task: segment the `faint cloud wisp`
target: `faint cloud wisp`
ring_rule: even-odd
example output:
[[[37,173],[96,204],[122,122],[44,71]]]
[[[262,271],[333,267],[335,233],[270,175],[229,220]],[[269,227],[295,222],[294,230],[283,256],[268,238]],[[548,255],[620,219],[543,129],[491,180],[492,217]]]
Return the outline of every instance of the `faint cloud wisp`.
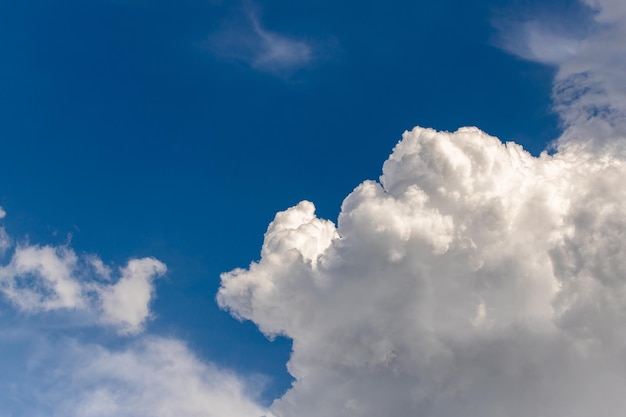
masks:
[[[289,37],[266,29],[254,13],[248,12],[244,20],[226,23],[223,28],[210,36],[208,45],[213,52],[222,59],[241,62],[256,70],[277,75],[288,75],[304,67],[314,61],[315,57],[314,49],[311,43],[303,40]]]

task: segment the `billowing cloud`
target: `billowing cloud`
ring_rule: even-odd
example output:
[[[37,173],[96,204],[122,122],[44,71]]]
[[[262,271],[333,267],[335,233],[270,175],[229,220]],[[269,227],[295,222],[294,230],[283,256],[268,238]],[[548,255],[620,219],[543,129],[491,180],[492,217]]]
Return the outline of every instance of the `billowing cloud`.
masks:
[[[245,19],[239,21],[231,22],[210,37],[209,45],[216,54],[223,58],[242,62],[257,70],[278,75],[285,75],[306,66],[316,59],[315,49],[312,42],[273,32],[263,27],[257,15],[252,12],[248,12]]]
[[[344,200],[336,229],[332,223],[315,217],[313,204],[306,201],[278,214],[267,230],[260,261],[223,275],[217,302],[238,317],[254,321],[266,335],[282,334],[293,339],[293,353],[288,366],[295,379],[293,387],[272,405],[276,416],[458,416],[615,415],[626,407],[625,349],[626,345],[626,192],[622,186],[626,165],[622,158],[566,148],[553,155],[534,157],[512,142],[505,144],[473,127],[451,133],[418,128],[406,133],[384,165],[380,182],[364,181]]]
[[[514,143],[504,143],[472,127],[451,133],[419,128],[406,132],[385,163],[380,181],[363,181],[344,201],[336,224],[316,217],[313,204],[307,201],[278,214],[266,232],[260,260],[248,267],[223,274],[217,302],[239,319],[252,320],[268,336],[280,334],[293,339],[293,351],[287,368],[296,380],[288,392],[273,403],[272,410],[278,417],[351,416],[497,417],[620,415],[626,406],[626,192],[622,183],[626,173],[626,3],[616,0],[585,0],[572,22],[539,17],[507,26],[503,46],[513,54],[556,67],[553,96],[564,130],[553,155],[533,156]]]
[[[116,281],[111,281],[111,271],[96,255],[89,255],[80,257],[70,248],[66,246],[59,247],[32,245],[17,245],[7,265],[0,265],[0,294],[20,310],[33,314],[59,310],[82,312],[94,317],[97,322],[114,326],[122,333],[140,333],[151,314],[149,307],[154,294],[153,280],[166,272],[166,265],[154,258],[132,259],[120,270],[121,277]],[[5,229],[0,227],[0,253],[4,253],[13,244]]]

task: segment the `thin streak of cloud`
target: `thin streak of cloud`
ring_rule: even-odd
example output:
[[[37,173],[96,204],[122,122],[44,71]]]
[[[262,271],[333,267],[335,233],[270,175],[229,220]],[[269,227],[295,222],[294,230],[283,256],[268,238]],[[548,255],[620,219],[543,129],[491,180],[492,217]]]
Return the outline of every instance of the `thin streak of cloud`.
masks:
[[[230,22],[221,29],[210,36],[209,43],[210,49],[219,57],[226,60],[241,62],[256,70],[278,75],[290,73],[305,67],[315,61],[317,56],[312,42],[278,33],[265,28],[255,13],[249,11],[241,21]]]

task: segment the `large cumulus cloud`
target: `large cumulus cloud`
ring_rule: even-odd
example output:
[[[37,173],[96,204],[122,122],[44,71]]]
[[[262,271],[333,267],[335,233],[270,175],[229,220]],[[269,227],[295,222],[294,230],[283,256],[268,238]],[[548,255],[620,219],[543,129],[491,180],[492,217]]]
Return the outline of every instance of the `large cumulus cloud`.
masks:
[[[293,339],[293,353],[288,367],[296,383],[272,408],[278,416],[445,416],[612,415],[626,407],[626,349],[626,242],[626,192],[621,185],[626,175],[626,164],[617,157],[568,150],[534,157],[512,142],[505,144],[473,127],[452,133],[416,128],[404,135],[385,164],[380,182],[364,181],[344,200],[337,226],[315,217],[313,204],[307,201],[278,214],[266,233],[260,261],[223,275],[218,302],[238,317],[253,320],[268,335],[283,334]]]
[[[499,417],[621,415],[626,407],[626,207],[626,104],[625,82],[626,8],[620,0],[583,0],[581,20],[569,22],[543,16],[504,26],[504,48],[522,57],[555,67],[553,102],[562,122],[563,134],[554,144],[555,153],[532,156],[514,143],[504,143],[472,127],[451,133],[419,128],[406,132],[385,163],[380,181],[364,181],[344,201],[336,224],[315,217],[313,204],[306,201],[277,214],[266,233],[260,260],[245,268],[223,274],[217,301],[237,318],[251,320],[269,336],[281,334],[293,339],[293,351],[288,367],[295,380],[290,390],[271,407],[278,417],[339,416]]]

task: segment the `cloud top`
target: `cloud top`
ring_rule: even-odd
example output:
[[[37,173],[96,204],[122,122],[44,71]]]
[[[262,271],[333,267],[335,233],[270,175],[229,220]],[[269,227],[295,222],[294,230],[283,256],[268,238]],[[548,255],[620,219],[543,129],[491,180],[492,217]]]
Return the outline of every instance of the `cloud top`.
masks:
[[[380,182],[364,181],[345,199],[336,226],[313,215],[314,206],[307,201],[278,214],[266,232],[260,261],[223,275],[217,302],[237,316],[254,321],[267,335],[282,334],[293,339],[293,352],[288,367],[295,380],[292,388],[271,408],[278,417],[331,415],[374,416],[490,416],[566,415],[575,417],[593,414],[614,415],[626,406],[623,350],[626,345],[626,282],[623,278],[626,261],[626,192],[620,191],[626,168],[621,158],[567,149],[534,157],[512,142],[505,144],[475,128],[464,128],[454,133],[418,128],[406,133],[384,165]]]

